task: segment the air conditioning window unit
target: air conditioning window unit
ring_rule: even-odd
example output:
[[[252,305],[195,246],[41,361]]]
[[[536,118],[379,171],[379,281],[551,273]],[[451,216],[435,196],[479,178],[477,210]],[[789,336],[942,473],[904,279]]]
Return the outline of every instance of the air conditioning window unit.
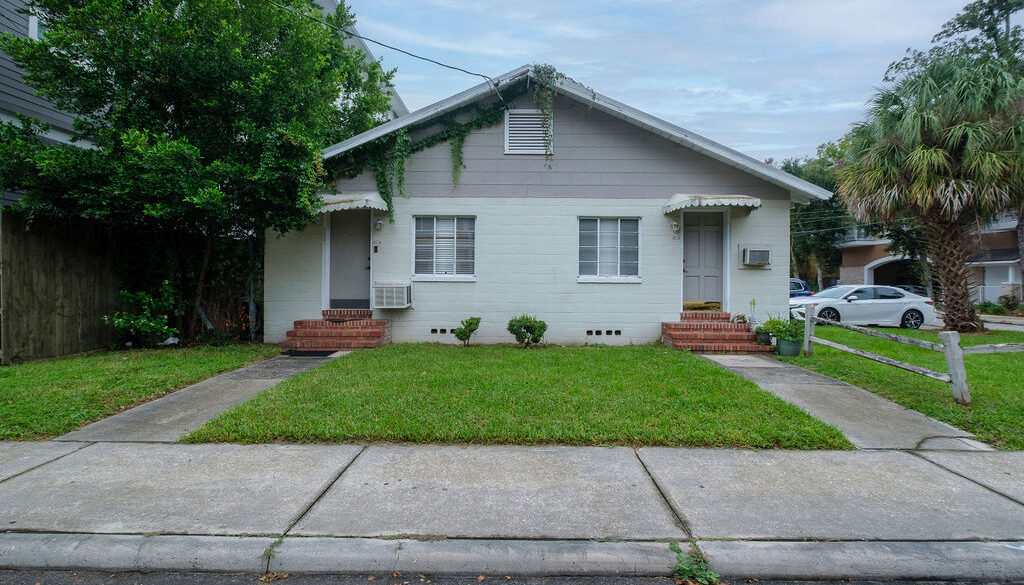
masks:
[[[379,309],[400,309],[409,308],[412,304],[412,286],[408,283],[403,283],[399,284],[374,284],[374,308]]]
[[[760,266],[770,265],[770,250],[765,249],[743,248],[743,265]]]

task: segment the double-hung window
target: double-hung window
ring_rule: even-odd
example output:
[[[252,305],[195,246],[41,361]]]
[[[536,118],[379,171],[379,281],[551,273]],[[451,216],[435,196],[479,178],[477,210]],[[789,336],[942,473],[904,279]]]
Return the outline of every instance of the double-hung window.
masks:
[[[593,280],[623,278],[634,281],[639,279],[639,232],[640,222],[638,218],[579,218],[579,229],[578,274],[582,280]]]
[[[457,277],[472,277],[475,273],[475,217],[437,216],[417,216],[415,220],[414,272],[416,276]]]

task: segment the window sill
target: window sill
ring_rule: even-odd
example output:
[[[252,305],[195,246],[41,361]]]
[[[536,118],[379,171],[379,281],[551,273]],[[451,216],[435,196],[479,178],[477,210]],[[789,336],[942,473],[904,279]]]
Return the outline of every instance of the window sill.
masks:
[[[476,282],[478,278],[474,275],[413,275],[411,280],[414,282]]]
[[[613,277],[591,276],[577,276],[577,283],[594,283],[617,284],[639,284],[643,282],[640,276],[631,277]]]

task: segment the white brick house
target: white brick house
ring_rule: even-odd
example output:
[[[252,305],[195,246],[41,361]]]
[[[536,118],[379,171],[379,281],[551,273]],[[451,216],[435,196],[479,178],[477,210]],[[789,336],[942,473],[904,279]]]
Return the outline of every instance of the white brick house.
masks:
[[[464,169],[453,187],[449,144],[441,143],[416,153],[406,163],[405,197],[395,197],[393,217],[388,218],[371,170],[338,182],[318,223],[284,237],[268,232],[265,261],[265,333],[268,342],[280,342],[301,320],[308,329],[325,309],[350,309],[324,315],[364,319],[363,327],[389,320],[392,340],[457,342],[450,332],[464,317],[479,316],[483,321],[474,343],[512,342],[504,326],[514,314],[534,314],[548,323],[547,341],[558,343],[648,343],[661,338],[661,322],[677,319],[685,301],[720,301],[725,312],[746,313],[755,298],[758,317],[787,311],[789,266],[789,208],[791,203],[829,197],[828,192],[722,145],[610,99],[568,80],[558,80],[551,136],[551,161],[545,161],[543,138],[531,133],[545,119],[537,116],[531,90],[524,90],[533,68],[524,66],[496,79],[510,111],[504,123],[474,131],[464,140]],[[497,103],[494,89],[485,83],[324,150],[330,160],[403,128],[416,135],[431,130],[431,122],[474,105]],[[517,124],[508,138],[508,119]]]

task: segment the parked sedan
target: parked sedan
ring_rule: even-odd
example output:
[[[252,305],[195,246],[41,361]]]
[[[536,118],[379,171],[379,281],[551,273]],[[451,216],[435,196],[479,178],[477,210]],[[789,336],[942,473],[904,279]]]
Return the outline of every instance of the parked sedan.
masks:
[[[790,298],[790,312],[793,317],[803,319],[806,307],[812,304],[816,305],[816,317],[858,325],[885,325],[916,329],[922,325],[936,320],[934,304],[931,299],[894,287],[873,285],[841,285],[826,289],[810,297]]]

